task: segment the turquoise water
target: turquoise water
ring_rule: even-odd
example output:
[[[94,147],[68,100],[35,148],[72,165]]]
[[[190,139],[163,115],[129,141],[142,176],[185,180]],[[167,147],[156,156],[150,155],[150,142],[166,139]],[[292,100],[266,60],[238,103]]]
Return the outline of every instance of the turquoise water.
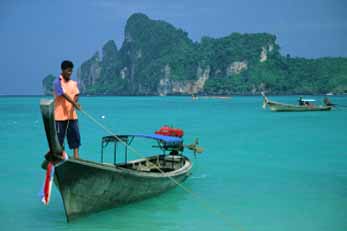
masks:
[[[326,112],[284,113],[272,113],[261,108],[262,99],[258,97],[234,97],[228,100],[222,99],[199,99],[194,101],[189,97],[81,97],[83,108],[116,133],[151,133],[166,123],[185,129],[185,143],[191,143],[197,136],[206,151],[195,160],[191,154],[187,153],[194,161],[193,175],[183,184],[195,195],[185,192],[178,187],[157,197],[96,214],[67,224],[65,218],[61,197],[55,187],[48,207],[43,206],[38,197],[44,178],[40,165],[47,148],[47,144],[39,110],[39,97],[0,97],[0,175],[1,183],[0,214],[1,230],[181,230],[226,230],[279,231],[306,230],[324,231],[328,230],[341,231],[347,230],[347,108]],[[81,157],[90,160],[99,160],[100,140],[106,133],[86,117],[79,114],[82,138]],[[277,101],[295,102],[296,97],[269,97]],[[347,97],[332,97],[333,102],[347,105]],[[136,154],[130,154],[131,158],[136,158]]]

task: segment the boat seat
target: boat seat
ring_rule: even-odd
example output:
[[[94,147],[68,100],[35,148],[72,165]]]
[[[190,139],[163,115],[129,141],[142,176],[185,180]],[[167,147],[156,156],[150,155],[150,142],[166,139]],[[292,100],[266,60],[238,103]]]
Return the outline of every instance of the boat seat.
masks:
[[[172,162],[180,162],[182,161],[182,157],[181,156],[167,155],[169,156],[165,156],[164,159],[165,161]]]

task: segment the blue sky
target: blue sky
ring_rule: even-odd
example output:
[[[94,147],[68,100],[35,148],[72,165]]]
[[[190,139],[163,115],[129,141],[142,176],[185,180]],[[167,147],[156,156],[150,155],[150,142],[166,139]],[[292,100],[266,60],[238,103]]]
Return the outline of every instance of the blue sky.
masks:
[[[122,1],[118,0],[52,0],[48,1],[40,0],[0,0],[0,58],[1,78],[0,94],[42,94],[42,79],[49,74],[59,75],[60,69],[60,64],[63,59],[70,59],[78,66],[102,47],[105,42],[111,39],[116,41],[119,49],[123,41],[124,27],[127,19],[132,13],[139,12],[147,14],[150,18],[164,20],[186,31],[193,40],[199,41],[202,36],[220,37],[228,35],[233,32],[249,33],[264,32],[275,34],[282,53],[294,56],[312,58],[330,56],[334,57],[339,56],[347,57],[347,0],[221,0],[207,1],[177,0],[173,1],[163,0]]]

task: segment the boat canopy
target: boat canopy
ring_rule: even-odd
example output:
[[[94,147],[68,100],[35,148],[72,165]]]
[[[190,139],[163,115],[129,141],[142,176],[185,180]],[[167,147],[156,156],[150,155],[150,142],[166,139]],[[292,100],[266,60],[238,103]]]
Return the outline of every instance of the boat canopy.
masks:
[[[313,99],[302,99],[303,102],[315,102],[317,100]]]
[[[156,140],[158,144],[157,146],[153,146],[151,147],[156,147],[161,149],[164,155],[166,151],[173,151],[182,152],[183,150],[183,139],[182,139],[178,137],[168,136],[156,134],[130,134],[128,135],[116,135],[106,136],[102,138],[101,151],[101,162],[103,162],[103,158],[104,148],[110,143],[114,143],[114,164],[116,164],[117,148],[117,143],[119,142],[123,142],[126,144],[124,147],[125,163],[127,163],[128,150],[128,146],[133,142],[134,138],[138,137],[140,138],[144,138]]]
[[[139,137],[148,138],[160,141],[162,141],[168,144],[172,144],[181,143],[183,140],[181,138],[170,136],[161,135],[157,134],[129,134],[131,135],[126,135],[128,136]]]

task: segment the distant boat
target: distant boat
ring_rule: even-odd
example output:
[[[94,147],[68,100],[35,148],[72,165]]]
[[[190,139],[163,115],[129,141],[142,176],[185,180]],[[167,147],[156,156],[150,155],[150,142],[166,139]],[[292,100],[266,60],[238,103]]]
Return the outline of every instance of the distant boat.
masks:
[[[230,96],[205,96],[204,98],[220,99],[229,99],[232,97]]]
[[[211,98],[222,99],[229,99],[232,97],[228,96],[215,96]]]
[[[152,134],[146,135],[142,134],[109,136],[102,137],[101,152],[101,163],[79,159],[73,159],[61,160],[61,153],[64,151],[58,141],[55,128],[54,112],[53,100],[41,100],[40,105],[43,120],[50,151],[46,155],[46,159],[42,165],[44,169],[50,161],[55,164],[54,178],[54,182],[58,188],[62,197],[66,217],[68,222],[79,217],[92,213],[111,208],[135,201],[141,200],[158,194],[175,187],[191,175],[192,164],[188,157],[183,155],[184,146],[199,153],[203,151],[196,146],[197,141],[193,144],[185,146],[182,138],[157,134]],[[148,157],[144,157],[133,161],[127,161],[128,148],[134,140],[141,138],[156,141],[156,148],[160,149],[162,153]],[[113,163],[103,163],[104,149],[107,145],[114,148],[114,159]],[[117,163],[117,145],[123,142],[127,145],[124,146],[124,157],[125,161],[121,163]],[[177,133],[177,129],[172,131]]]
[[[331,92],[327,93],[326,92],[326,96],[330,96],[335,95]]]
[[[312,99],[301,99],[304,105],[285,104],[283,103],[273,101],[269,100],[263,92],[262,91],[263,101],[263,106],[264,110],[268,105],[271,111],[280,112],[296,112],[315,111],[328,111],[332,109],[332,108],[333,107],[324,105],[318,106],[312,105],[314,104],[310,103],[316,101]]]

